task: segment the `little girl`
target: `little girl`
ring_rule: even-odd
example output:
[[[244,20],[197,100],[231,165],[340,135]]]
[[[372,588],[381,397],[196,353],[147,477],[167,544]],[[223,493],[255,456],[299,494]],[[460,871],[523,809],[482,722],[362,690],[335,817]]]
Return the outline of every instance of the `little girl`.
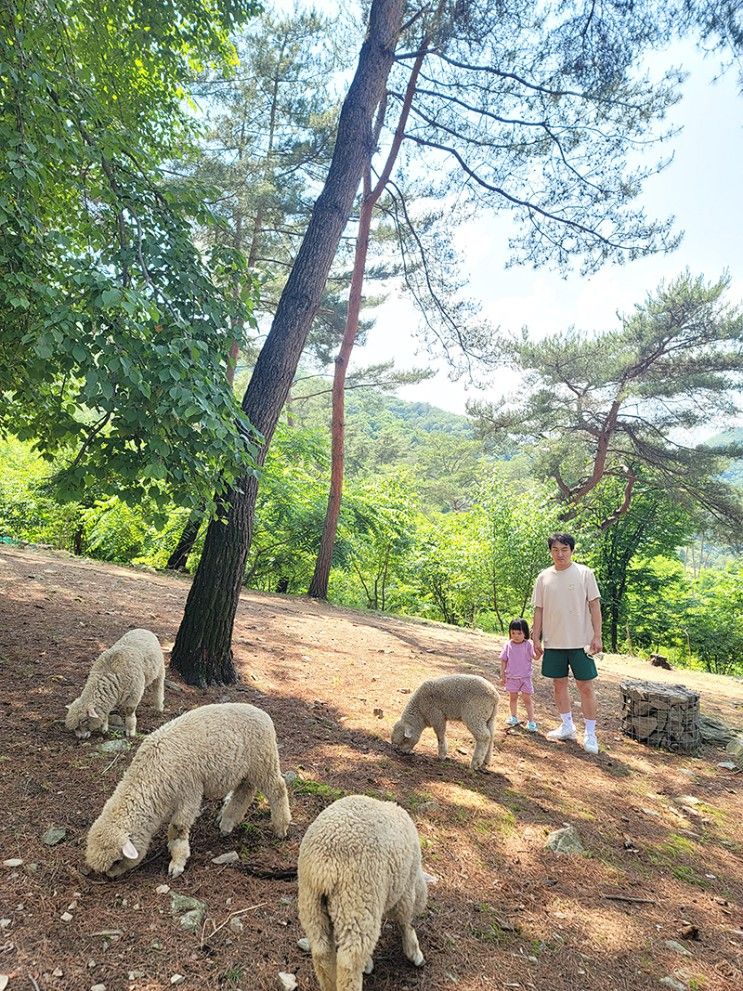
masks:
[[[509,625],[509,641],[504,647],[501,653],[501,687],[505,687],[509,693],[511,714],[505,725],[512,727],[520,724],[517,714],[518,696],[520,692],[527,712],[528,720],[526,727],[531,732],[537,732],[537,724],[534,720],[533,691],[531,672],[534,649],[529,637],[530,633],[527,621],[523,617],[512,621]]]

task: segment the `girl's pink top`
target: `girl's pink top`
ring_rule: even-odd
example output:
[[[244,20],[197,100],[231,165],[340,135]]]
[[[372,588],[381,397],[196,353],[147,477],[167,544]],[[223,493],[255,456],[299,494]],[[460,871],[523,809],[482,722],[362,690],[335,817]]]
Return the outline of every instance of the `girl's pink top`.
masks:
[[[504,647],[499,658],[506,661],[506,675],[510,678],[519,677],[526,678],[531,675],[532,663],[534,656],[534,649],[531,641],[527,640],[519,644],[509,640]]]

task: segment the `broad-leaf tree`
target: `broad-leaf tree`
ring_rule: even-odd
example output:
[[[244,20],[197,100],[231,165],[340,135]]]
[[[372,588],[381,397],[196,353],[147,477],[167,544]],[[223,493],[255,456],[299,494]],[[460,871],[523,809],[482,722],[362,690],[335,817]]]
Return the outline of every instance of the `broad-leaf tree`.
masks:
[[[136,498],[142,486],[163,499],[169,489],[181,500],[211,499],[216,475],[224,486],[250,469],[255,451],[248,421],[234,401],[225,379],[226,357],[236,326],[249,317],[252,286],[240,254],[220,247],[204,252],[194,241],[194,220],[208,221],[195,192],[166,190],[161,169],[193,136],[193,119],[185,105],[185,84],[205,65],[235,61],[227,32],[256,9],[251,0],[40,0],[2,0],[0,40],[0,306],[4,314],[0,330],[0,428],[34,440],[49,455],[74,449],[61,479],[71,493],[98,479]]]

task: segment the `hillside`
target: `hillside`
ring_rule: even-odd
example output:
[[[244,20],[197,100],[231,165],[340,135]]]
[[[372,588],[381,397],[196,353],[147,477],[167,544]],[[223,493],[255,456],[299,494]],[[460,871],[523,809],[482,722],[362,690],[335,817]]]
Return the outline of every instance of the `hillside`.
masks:
[[[743,971],[743,888],[740,777],[718,766],[724,752],[710,746],[694,757],[649,750],[618,733],[618,683],[627,675],[690,685],[702,693],[703,711],[743,726],[741,682],[694,672],[662,672],[633,659],[604,657],[599,682],[601,755],[592,758],[573,744],[551,744],[542,733],[554,723],[546,685],[536,677],[538,736],[498,728],[492,767],[485,775],[468,770],[473,740],[460,724],[447,729],[451,759],[439,763],[430,730],[410,758],[392,752],[388,736],[410,693],[423,678],[458,670],[495,676],[498,641],[481,633],[337,608],[305,599],[242,593],[233,644],[243,684],[200,691],[169,679],[164,715],[142,704],[138,727],[143,734],[194,705],[220,700],[250,701],[268,710],[277,726],[283,770],[297,776],[289,789],[294,822],[286,841],[273,839],[262,799],[233,837],[221,838],[215,824],[217,808],[212,802],[191,831],[191,858],[183,876],[169,881],[163,836],[155,839],[144,864],[116,883],[87,873],[82,863],[86,832],[128,765],[133,751],[102,753],[96,740],[78,741],[63,727],[64,705],[78,693],[94,656],[132,626],[148,626],[169,647],[181,617],[189,582],[44,551],[4,547],[0,549],[0,662],[2,669],[0,787],[2,858],[23,864],[2,867],[0,973],[9,975],[8,991],[30,987],[79,991],[100,983],[109,991],[159,991],[177,984],[187,989],[276,989],[279,970],[295,973],[301,991],[317,988],[309,959],[299,946],[295,880],[254,876],[250,870],[283,871],[295,865],[300,838],[318,812],[343,792],[359,792],[399,800],[418,824],[426,869],[439,877],[417,929],[427,965],[418,971],[405,961],[395,927],[385,926],[364,991],[525,988],[543,991],[656,991],[667,976],[675,988],[729,991],[740,987]],[[563,858],[544,849],[546,835],[568,823],[576,825],[587,852]],[[174,892],[206,903],[207,915],[195,932],[187,932],[170,912]],[[236,849],[242,858],[239,865],[216,866],[213,857]],[[65,831],[55,846],[40,841],[49,826]]]

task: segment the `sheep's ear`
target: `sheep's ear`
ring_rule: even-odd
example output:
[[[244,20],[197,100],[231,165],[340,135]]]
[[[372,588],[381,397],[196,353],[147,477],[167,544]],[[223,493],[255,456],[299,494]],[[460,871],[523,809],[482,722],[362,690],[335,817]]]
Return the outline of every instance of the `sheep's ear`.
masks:
[[[89,718],[99,719],[100,718],[97,713],[93,706],[89,706],[85,715]]]
[[[122,853],[124,857],[130,860],[135,860],[140,857],[136,848],[128,838],[122,847]]]
[[[428,885],[430,885],[438,883],[438,879],[437,877],[426,872],[422,871],[424,879]]]
[[[411,739],[413,736],[413,732],[410,726],[406,724],[404,727],[404,739]]]

